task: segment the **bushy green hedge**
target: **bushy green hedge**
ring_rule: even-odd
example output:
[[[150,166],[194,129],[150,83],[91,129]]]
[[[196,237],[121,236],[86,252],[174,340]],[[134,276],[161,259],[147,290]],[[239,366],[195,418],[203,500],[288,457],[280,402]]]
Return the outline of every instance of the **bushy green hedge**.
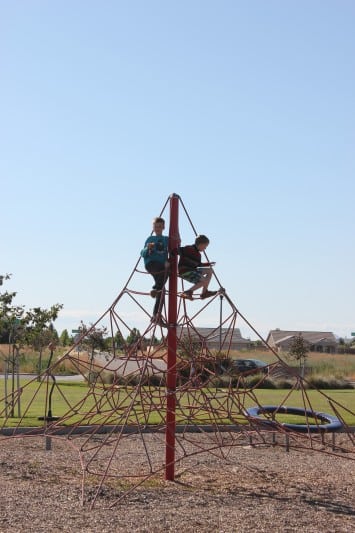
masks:
[[[289,378],[273,379],[269,377],[262,379],[262,376],[258,375],[252,375],[254,376],[240,377],[235,377],[228,379],[224,377],[216,377],[213,381],[213,386],[224,388],[229,386],[233,387],[246,388],[275,389],[292,389],[296,383],[294,378]],[[304,384],[305,388],[328,389],[352,389],[354,388],[351,383],[343,379],[332,376],[310,376]]]
[[[201,375],[198,381],[200,387],[204,382],[207,387],[225,388],[229,387],[251,389],[249,388],[272,389],[292,389],[295,385],[295,379],[289,378],[274,379],[258,374],[244,377],[217,376],[213,376],[211,380],[206,376]],[[165,381],[163,376],[157,375],[145,376],[143,381],[139,374],[132,375],[128,377],[116,376],[111,372],[104,371],[100,373],[92,372],[87,375],[88,381],[91,383],[97,381],[104,384],[110,384],[135,386],[139,383],[143,385],[158,386],[164,386]],[[352,389],[353,387],[349,382],[343,379],[332,376],[310,376],[305,383],[305,388],[328,389]],[[178,386],[189,383],[189,378],[184,375],[178,375]]]
[[[353,385],[344,379],[331,376],[323,377],[325,376],[312,376],[307,380],[310,386],[319,389],[353,389]]]

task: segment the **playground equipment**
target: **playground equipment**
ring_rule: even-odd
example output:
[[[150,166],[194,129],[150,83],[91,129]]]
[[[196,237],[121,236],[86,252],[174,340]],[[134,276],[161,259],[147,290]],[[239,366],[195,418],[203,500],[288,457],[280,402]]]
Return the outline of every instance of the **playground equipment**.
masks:
[[[179,297],[186,287],[177,274],[177,258],[174,251],[179,244],[179,216],[183,215],[196,236],[196,231],[180,197],[173,193],[167,200],[160,214],[166,218],[169,209],[170,276],[161,303],[162,322],[151,321],[151,278],[140,264],[139,258],[126,284],[110,306],[89,329],[80,332],[74,345],[59,360],[52,362],[43,373],[39,382],[34,380],[11,392],[12,407],[21,401],[21,413],[16,417],[5,408],[0,414],[2,421],[1,439],[44,435],[49,450],[51,439],[65,439],[77,449],[82,467],[83,500],[90,484],[92,506],[99,498],[104,486],[116,487],[112,505],[150,478],[164,474],[166,480],[173,481],[178,467],[187,459],[208,452],[224,459],[231,447],[244,446],[252,441],[254,445],[284,445],[283,438],[287,433],[287,445],[299,449],[325,451],[351,460],[355,459],[354,437],[344,420],[346,414],[355,414],[321,391],[311,391],[306,379],[299,375],[269,346],[274,359],[267,372],[256,376],[243,372],[236,375],[223,370],[227,360],[242,346],[247,346],[251,342],[242,337],[240,328],[245,327],[266,345],[265,341],[237,308],[214,272],[213,281],[218,287],[217,294],[208,299],[192,301]],[[285,391],[279,406],[261,406],[257,393],[269,377],[278,373],[289,378],[290,388]],[[69,389],[54,379],[58,366],[71,364],[87,383],[80,398],[72,399]],[[108,331],[105,354],[94,348],[93,335],[99,327]],[[318,413],[312,406],[313,392],[318,394],[327,405],[331,414]],[[279,422],[278,415],[287,413],[306,419],[303,424]],[[342,446],[336,446],[333,438],[329,443],[323,434],[342,430]],[[40,417],[33,407],[38,397],[43,397],[43,411]],[[134,321],[138,315],[145,325],[138,336]],[[39,417],[44,424],[28,428],[28,420]],[[300,403],[299,407],[285,407],[295,396]],[[58,413],[54,407],[58,398],[65,407]],[[2,403],[7,402],[9,394],[5,393]],[[274,437],[276,433],[281,437],[277,442]]]
[[[301,416],[307,419],[307,424],[300,424],[281,422],[282,426],[288,429],[300,432],[307,433],[311,432],[315,433],[336,431],[342,429],[343,426],[340,420],[336,417],[327,413],[315,412],[309,409],[282,406],[269,406],[253,407],[246,410],[249,417],[255,417],[262,424],[273,427],[276,427],[275,415],[280,414],[289,414]],[[259,416],[267,413],[273,415],[273,419],[266,419]],[[312,419],[321,421],[313,424],[308,421]]]

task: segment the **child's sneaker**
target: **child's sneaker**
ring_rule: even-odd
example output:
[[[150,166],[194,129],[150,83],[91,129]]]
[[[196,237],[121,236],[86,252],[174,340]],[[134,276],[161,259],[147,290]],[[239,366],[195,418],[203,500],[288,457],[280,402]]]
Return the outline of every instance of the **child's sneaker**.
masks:
[[[200,297],[202,298],[200,299],[203,299],[211,297],[216,295],[218,291],[210,291],[206,290],[208,291],[203,292]]]
[[[155,290],[157,289],[153,289],[150,291],[150,295],[152,298],[156,298],[160,292],[161,291]]]
[[[188,291],[184,291],[181,295],[181,297],[187,299],[192,300],[193,298],[193,292],[190,290],[186,290]]]

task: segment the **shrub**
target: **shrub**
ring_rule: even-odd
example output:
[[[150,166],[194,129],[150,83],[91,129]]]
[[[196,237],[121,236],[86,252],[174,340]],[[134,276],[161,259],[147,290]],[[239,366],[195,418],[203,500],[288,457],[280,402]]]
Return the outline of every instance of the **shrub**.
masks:
[[[351,389],[353,388],[352,384],[347,381],[343,379],[332,376],[323,376],[317,375],[319,376],[311,376],[307,381],[310,387],[321,389]]]
[[[265,379],[260,382],[260,380],[257,376],[253,376],[255,377],[249,379],[248,382],[249,386],[256,386],[257,384],[257,388],[268,389],[277,389],[276,385],[274,381],[268,378]],[[258,384],[259,381],[260,383]]]
[[[165,378],[157,374],[155,374],[148,377],[148,384],[151,386],[165,386]]]
[[[273,382],[275,386],[276,389],[292,389],[294,385],[294,380],[280,379],[276,379],[278,380],[273,380]]]

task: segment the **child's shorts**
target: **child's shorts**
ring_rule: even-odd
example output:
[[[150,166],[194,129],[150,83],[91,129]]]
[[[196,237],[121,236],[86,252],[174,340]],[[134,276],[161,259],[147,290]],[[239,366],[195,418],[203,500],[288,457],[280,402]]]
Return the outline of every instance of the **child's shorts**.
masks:
[[[181,278],[191,283],[195,284],[199,282],[202,278],[203,277],[202,272],[198,271],[199,270],[195,270],[193,271],[187,272],[180,275]]]

